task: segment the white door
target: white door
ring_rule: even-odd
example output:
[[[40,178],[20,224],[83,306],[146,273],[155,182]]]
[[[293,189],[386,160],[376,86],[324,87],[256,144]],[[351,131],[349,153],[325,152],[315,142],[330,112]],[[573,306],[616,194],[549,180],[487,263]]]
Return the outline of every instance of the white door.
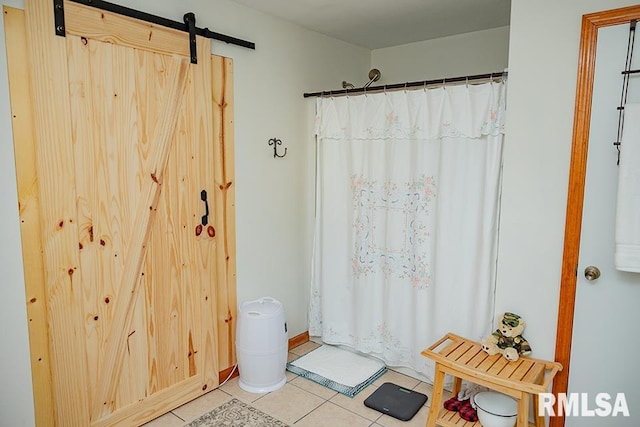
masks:
[[[616,148],[612,145],[616,138],[619,114],[616,109],[620,102],[622,79],[621,71],[624,69],[629,29],[629,24],[599,29],[598,44],[585,193],[577,285],[576,302],[568,393],[588,393],[588,410],[597,409],[595,398],[598,393],[607,393],[611,395],[609,403],[613,405],[617,394],[623,393],[631,416],[610,418],[566,416],[565,425],[569,427],[597,427],[640,426],[640,307],[640,274],[617,271],[614,267],[614,240],[618,169]],[[640,102],[640,75],[631,78],[627,102]],[[602,274],[597,280],[585,279],[585,269],[590,266],[596,266]],[[633,68],[640,68],[640,34],[634,55]],[[640,123],[626,122],[626,126],[640,126]],[[584,411],[584,404],[579,401],[580,410]]]

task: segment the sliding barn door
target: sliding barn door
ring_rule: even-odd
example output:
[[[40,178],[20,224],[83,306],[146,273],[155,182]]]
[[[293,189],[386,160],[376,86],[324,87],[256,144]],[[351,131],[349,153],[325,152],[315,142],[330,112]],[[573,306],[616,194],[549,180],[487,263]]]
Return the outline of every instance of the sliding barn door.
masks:
[[[230,114],[225,115],[231,63],[222,58],[211,58],[209,39],[197,37],[198,64],[190,64],[189,35],[65,1],[66,38],[54,36],[52,1],[28,0],[25,12],[32,118],[37,210],[38,224],[31,224],[31,238],[37,230],[42,253],[42,299],[31,298],[30,319],[46,323],[47,343],[32,341],[32,354],[42,351],[52,375],[46,380],[34,378],[37,420],[48,425],[69,426],[139,425],[216,387],[219,371],[233,363],[233,311],[235,307],[232,170],[224,140],[229,138]],[[27,278],[27,296],[39,286]],[[42,401],[50,402],[51,408],[39,406]],[[24,150],[16,140],[16,154]],[[50,392],[49,399],[37,395]]]

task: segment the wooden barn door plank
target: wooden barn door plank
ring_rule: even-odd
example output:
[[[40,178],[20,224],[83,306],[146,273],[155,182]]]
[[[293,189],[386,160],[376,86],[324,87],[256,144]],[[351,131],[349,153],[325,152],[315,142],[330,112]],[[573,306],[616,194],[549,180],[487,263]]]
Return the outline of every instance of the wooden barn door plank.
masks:
[[[83,318],[77,302],[82,300],[82,291],[80,285],[82,273],[79,268],[77,216],[75,186],[75,169],[71,134],[66,45],[65,39],[53,36],[53,8],[51,2],[46,0],[30,0],[25,3],[25,16],[33,101],[32,105],[35,128],[36,155],[38,171],[42,176],[38,183],[41,200],[41,227],[45,272],[45,284],[48,308],[52,376],[54,385],[55,416],[64,425],[86,425],[89,421],[87,372],[87,362],[84,356],[84,334],[82,330]]]
[[[7,55],[15,159],[16,163],[19,209],[28,319],[32,377],[36,425],[42,427],[54,425],[54,408],[47,326],[47,311],[40,220],[40,198],[38,189],[33,117],[31,109],[31,101],[29,73],[24,73],[29,67],[24,11],[19,9],[3,6]]]
[[[118,289],[112,323],[107,336],[103,362],[98,378],[98,387],[92,407],[93,419],[99,419],[113,411],[115,400],[115,393],[124,354],[129,325],[133,315],[137,294],[139,289],[141,269],[144,261],[148,240],[158,201],[173,137],[179,110],[186,83],[188,64],[184,59],[174,60],[168,73],[170,80],[164,99],[165,105],[150,143],[153,151],[149,176],[145,177],[141,197],[136,211],[133,232],[127,247],[128,254]]]
[[[105,12],[97,8],[89,7],[67,1],[65,5],[65,23],[67,33],[85,37],[90,39],[167,55],[179,55],[189,59],[190,55],[189,43],[184,41],[187,37],[184,32],[142,21],[126,16]]]
[[[180,348],[188,348],[189,357],[183,367],[187,376],[197,375],[202,379],[202,392],[213,389],[218,383],[218,337],[216,321],[216,284],[217,272],[215,239],[207,232],[208,226],[212,225],[214,216],[214,194],[215,178],[211,166],[214,162],[212,149],[213,141],[213,126],[211,119],[212,70],[210,61],[206,60],[210,57],[210,40],[197,38],[197,54],[199,58],[207,58],[192,68],[191,86],[193,103],[185,108],[184,127],[180,129],[177,143],[181,145],[183,152],[174,159],[182,159],[182,163],[186,165],[184,172],[174,177],[173,182],[179,184],[183,191],[176,187],[173,191],[186,200],[183,206],[187,207],[188,217],[180,218],[180,223],[186,226],[178,239],[181,249],[178,257],[182,284],[180,288],[179,297],[183,302],[184,309],[180,320],[183,324]],[[203,189],[207,194],[207,202],[210,208],[210,215],[207,219],[208,225],[202,225],[202,218],[205,214],[205,202],[200,199]],[[197,225],[202,226],[202,230],[198,235]]]
[[[140,426],[154,418],[158,417],[181,405],[193,400],[196,397],[202,394],[200,378],[194,377],[183,381],[174,388],[167,388],[156,392],[144,400],[144,405],[131,405],[117,410],[109,416],[91,423],[91,427],[132,426]]]
[[[234,155],[233,98],[233,61],[229,58],[213,55],[211,59],[213,74],[213,117],[212,122],[214,127],[213,152],[213,171],[215,175],[215,224],[217,244],[217,263],[218,267],[217,284],[217,303],[219,344],[218,348],[220,364],[220,368],[227,368],[236,363],[235,342],[237,300],[236,291],[236,274],[235,207]]]

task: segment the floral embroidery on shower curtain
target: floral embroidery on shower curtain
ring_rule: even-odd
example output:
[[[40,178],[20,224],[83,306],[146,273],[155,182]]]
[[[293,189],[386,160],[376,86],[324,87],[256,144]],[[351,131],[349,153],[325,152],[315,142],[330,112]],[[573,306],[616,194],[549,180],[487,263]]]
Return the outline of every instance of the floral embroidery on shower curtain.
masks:
[[[431,277],[429,263],[431,248],[430,236],[431,226],[429,217],[431,204],[436,195],[435,177],[422,174],[418,180],[407,182],[397,183],[390,180],[379,182],[374,179],[367,179],[361,175],[352,175],[351,183],[354,211],[354,222],[353,227],[355,236],[354,253],[352,259],[354,276],[358,278],[372,274],[381,273],[387,278],[408,279],[414,288],[423,289],[431,285]],[[393,238],[389,238],[386,231],[390,227],[395,230]]]

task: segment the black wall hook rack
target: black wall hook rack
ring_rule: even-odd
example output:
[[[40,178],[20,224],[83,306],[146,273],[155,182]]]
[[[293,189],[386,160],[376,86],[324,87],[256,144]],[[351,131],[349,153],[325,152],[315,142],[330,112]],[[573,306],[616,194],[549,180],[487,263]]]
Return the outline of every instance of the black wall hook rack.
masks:
[[[622,72],[623,78],[622,91],[620,99],[620,104],[617,108],[618,112],[618,127],[616,140],[613,144],[617,151],[617,165],[621,164],[620,163],[621,149],[620,149],[625,121],[624,113],[624,109],[627,102],[628,89],[629,89],[630,76],[639,73],[640,70],[632,70],[631,67],[633,61],[633,57],[637,22],[636,20],[631,20],[630,25],[626,57],[625,64],[625,68]]]
[[[278,154],[277,147],[280,145],[282,145],[282,141],[280,139],[276,138],[270,138],[268,142],[269,146],[273,146],[274,153],[273,156],[275,158],[282,158],[286,156],[287,152],[287,147],[284,148],[284,153],[281,155]]]

